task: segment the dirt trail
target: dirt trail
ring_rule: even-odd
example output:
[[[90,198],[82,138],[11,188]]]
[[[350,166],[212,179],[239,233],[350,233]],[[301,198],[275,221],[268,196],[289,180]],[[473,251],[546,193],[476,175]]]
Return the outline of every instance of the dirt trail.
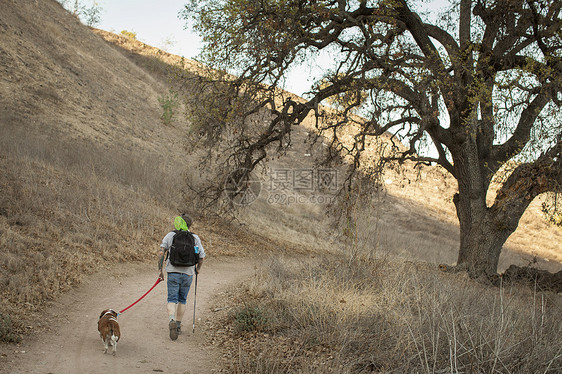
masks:
[[[167,325],[166,300],[166,283],[162,282],[140,302],[119,316],[122,337],[117,347],[117,355],[103,354],[103,346],[97,330],[97,322],[100,312],[105,308],[124,309],[145,293],[156,281],[155,265],[123,265],[112,271],[105,271],[89,277],[79,287],[60,298],[54,306],[50,307],[43,322],[49,328],[29,338],[20,346],[1,346],[0,373],[7,373],[156,373],[215,373],[220,363],[220,351],[208,343],[205,331],[205,319],[212,318],[211,301],[220,291],[252,274],[254,267],[238,259],[207,261],[198,279],[195,334],[192,334],[193,304],[193,284],[188,299],[188,306],[184,320],[183,334],[175,341],[170,340]]]

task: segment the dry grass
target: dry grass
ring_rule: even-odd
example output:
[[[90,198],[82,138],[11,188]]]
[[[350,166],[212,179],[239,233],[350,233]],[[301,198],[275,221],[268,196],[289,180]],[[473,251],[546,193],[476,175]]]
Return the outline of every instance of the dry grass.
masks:
[[[148,152],[135,154],[117,147],[101,147],[77,141],[63,143],[64,135],[48,139],[7,129],[0,141],[0,251],[0,341],[17,342],[29,331],[28,327],[43,309],[46,303],[80,283],[82,277],[112,264],[136,261],[154,261],[162,237],[171,227],[171,218],[185,207],[181,187],[185,170]],[[267,237],[253,234],[237,223],[218,221],[200,221],[196,223],[197,231],[204,239],[206,249],[213,257],[241,255],[258,247],[263,254],[278,249],[278,244]]]
[[[173,181],[174,177],[169,175],[158,164],[158,160],[146,155],[134,157],[117,149],[107,149],[103,152],[90,145],[74,143],[62,147],[55,142],[18,134],[5,134],[2,140],[0,158],[0,263],[2,267],[0,278],[1,309],[4,316],[9,316],[17,333],[24,333],[25,320],[41,309],[45,302],[77,284],[83,276],[111,263],[152,259],[161,233],[165,231],[171,208],[165,202],[172,201],[173,183],[165,186],[162,181]]]
[[[230,324],[231,338],[239,336],[238,349],[232,349],[230,371],[238,373],[402,373],[407,372],[426,373],[459,372],[536,373],[560,372],[562,368],[562,343],[559,338],[562,328],[562,299],[560,295],[540,293],[511,284],[496,288],[476,283],[463,276],[441,273],[421,263],[384,261],[360,255],[352,259],[346,255],[333,254],[305,260],[281,260],[277,257],[265,262],[254,279],[247,282],[244,294],[236,296],[237,302],[232,310],[223,317]]]

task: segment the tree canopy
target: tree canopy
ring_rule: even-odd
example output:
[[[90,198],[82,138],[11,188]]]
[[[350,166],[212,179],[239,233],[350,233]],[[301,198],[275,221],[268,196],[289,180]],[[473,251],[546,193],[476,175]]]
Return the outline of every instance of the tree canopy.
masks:
[[[352,156],[358,168],[364,160],[362,154],[369,139],[390,133],[395,147],[379,156],[386,161],[434,162],[446,169],[458,182],[458,191],[454,199],[460,226],[460,245],[457,266],[474,274],[495,273],[502,246],[517,226],[520,218],[533,199],[544,192],[560,193],[562,189],[562,121],[560,108],[562,101],[562,51],[561,2],[552,0],[464,0],[452,2],[441,16],[425,11],[426,3],[401,0],[202,0],[191,0],[182,16],[192,21],[205,42],[201,61],[221,73],[208,78],[208,82],[222,82],[225,88],[211,97],[222,104],[193,116],[203,136],[215,137],[225,133],[227,127],[237,127],[236,166],[250,170],[265,159],[268,145],[287,139],[293,125],[301,123],[312,112],[317,118],[320,131],[330,131],[333,151]],[[292,67],[312,62],[320,53],[331,57],[322,62],[326,72],[311,86],[303,101],[279,90]],[[250,119],[267,109],[267,125],[257,133],[247,131]],[[501,187],[492,205],[487,206],[486,197],[493,178],[500,176]],[[351,146],[338,139],[339,130],[352,125],[357,129]],[[332,104],[329,114],[319,106],[323,103]],[[432,151],[424,152],[428,144]]]

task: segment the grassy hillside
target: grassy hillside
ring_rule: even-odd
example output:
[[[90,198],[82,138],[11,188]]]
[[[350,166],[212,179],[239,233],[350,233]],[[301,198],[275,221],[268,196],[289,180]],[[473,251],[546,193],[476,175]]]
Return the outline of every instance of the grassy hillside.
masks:
[[[185,157],[185,135],[190,126],[180,112],[164,125],[162,99],[168,95],[178,63],[196,71],[197,65],[133,40],[83,26],[54,0],[0,2],[0,275],[0,340],[19,341],[46,303],[77,284],[83,276],[105,266],[133,261],[153,261],[162,236],[170,227],[171,218],[180,211],[190,210],[192,196],[182,188],[186,173],[197,173],[196,160]],[[224,313],[224,323],[239,327],[246,314],[251,327],[256,314],[266,325],[251,328],[245,338],[254,339],[265,331],[264,343],[284,347],[295,336],[303,345],[287,354],[297,360],[274,361],[280,351],[268,350],[269,356],[248,361],[241,354],[234,369],[243,372],[268,372],[272,368],[292,367],[298,360],[304,368],[308,354],[334,358],[334,351],[347,356],[368,342],[370,351],[389,358],[370,358],[373,368],[396,366],[400,352],[408,352],[410,360],[429,353],[418,344],[434,344],[434,360],[441,365],[451,347],[435,337],[444,329],[450,339],[453,326],[477,326],[479,320],[471,315],[488,316],[487,305],[496,305],[497,289],[477,288],[465,278],[434,272],[435,266],[408,262],[451,263],[456,260],[458,229],[451,199],[456,186],[437,168],[399,172],[388,171],[385,194],[356,210],[357,225],[346,238],[325,218],[324,204],[308,201],[290,204],[273,201],[272,170],[264,171],[260,199],[240,211],[236,221],[201,219],[196,225],[212,258],[242,254],[277,255],[265,264],[259,279],[250,281],[242,298],[236,295],[240,313]],[[560,312],[560,299],[554,295],[542,296],[514,288],[513,314],[522,305],[534,305],[516,318],[518,322],[530,318],[527,325],[509,325],[494,308],[490,325],[480,325],[477,335],[464,335],[463,342],[469,341],[483,371],[496,350],[478,351],[483,346],[503,343],[483,333],[510,329],[531,332],[534,349],[540,351],[540,344],[558,349],[546,327],[555,335],[561,331],[560,321],[552,317]],[[538,265],[555,272],[561,268],[560,229],[543,224],[536,203],[524,217],[520,228],[507,245],[518,252],[505,250],[501,260],[503,269],[512,263],[526,265],[538,256]],[[291,149],[269,166],[276,172],[312,169],[314,158],[308,156],[307,134],[311,128],[296,128]],[[460,299],[448,300],[447,294],[469,295],[473,301],[479,293],[486,296],[471,308],[453,309]],[[301,259],[300,264],[278,260],[280,254],[297,254]],[[538,358],[545,369],[556,352]],[[369,361],[369,357],[358,355],[355,368]],[[290,190],[293,197],[311,196]],[[520,351],[510,349],[508,357],[515,357]],[[438,314],[441,322],[427,326]],[[436,286],[448,278],[446,289]],[[249,358],[257,353],[249,347]],[[349,331],[357,331],[352,340]]]
[[[188,126],[183,122],[164,126],[160,118],[162,111],[158,98],[168,92],[167,65],[159,60],[136,60],[129,52],[114,48],[69,14],[55,1],[22,1],[0,3],[0,197],[0,332],[2,340],[18,341],[45,303],[79,282],[83,275],[117,262],[154,261],[161,237],[170,227],[174,215],[189,208],[189,202],[183,201],[181,185],[186,170],[182,137]],[[245,237],[226,224],[214,225],[200,222],[197,230],[207,238],[209,252],[216,255],[238,252],[245,247]],[[236,234],[242,245],[231,239]]]
[[[165,86],[112,49],[54,2],[17,1],[0,3],[1,32],[0,37],[1,52],[0,141],[0,261],[2,268],[0,284],[2,324],[11,324],[16,335],[24,332],[27,321],[50,300],[80,281],[80,277],[110,263],[147,259],[154,253],[157,241],[174,206],[169,203],[177,194],[177,181],[170,172],[170,162],[163,146],[165,138],[173,138],[159,125],[157,95]],[[10,341],[19,337],[1,329]]]

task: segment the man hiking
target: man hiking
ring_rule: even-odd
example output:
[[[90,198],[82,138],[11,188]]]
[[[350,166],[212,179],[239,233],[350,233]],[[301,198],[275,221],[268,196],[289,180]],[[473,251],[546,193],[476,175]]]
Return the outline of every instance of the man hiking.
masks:
[[[176,340],[181,331],[181,324],[186,308],[187,296],[195,273],[200,271],[205,254],[200,238],[189,230],[193,220],[186,214],[182,214],[174,219],[174,224],[175,230],[170,232],[164,237],[160,246],[158,265],[160,279],[164,280],[163,267],[165,260],[166,262],[165,268],[167,275],[167,309],[169,320],[169,332],[171,340]]]

